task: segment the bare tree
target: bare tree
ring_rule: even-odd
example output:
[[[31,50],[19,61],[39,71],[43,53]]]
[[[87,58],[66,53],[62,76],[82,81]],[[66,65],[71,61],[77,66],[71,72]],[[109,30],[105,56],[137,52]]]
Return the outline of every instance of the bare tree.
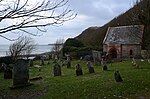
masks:
[[[54,45],[51,50],[54,54],[60,58],[62,57],[62,50],[64,42],[64,39],[57,39]]]
[[[34,44],[35,46],[34,41],[32,38],[28,37],[24,36],[26,37],[23,37],[19,38],[19,39],[9,46],[9,50],[8,54],[12,57],[13,60],[16,60],[19,56],[23,55],[27,55],[27,57],[30,53],[31,55],[31,52],[34,50],[32,49],[36,49],[35,48]]]
[[[61,25],[66,21],[73,19],[76,15],[73,11],[69,9],[69,6],[67,6],[68,0],[0,0],[0,36],[4,38],[9,40],[13,40],[12,38],[10,39],[6,36],[4,36],[4,34],[9,33],[20,33],[20,32],[29,34],[35,36],[39,35],[38,34],[38,32],[32,33],[31,30],[35,29],[38,31],[42,32],[46,32],[46,26],[57,25]]]

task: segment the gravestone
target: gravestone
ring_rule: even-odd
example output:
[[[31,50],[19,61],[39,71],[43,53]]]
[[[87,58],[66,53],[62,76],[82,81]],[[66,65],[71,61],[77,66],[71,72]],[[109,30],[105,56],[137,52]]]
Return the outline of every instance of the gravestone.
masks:
[[[60,62],[62,67],[66,65],[66,61],[61,60]]]
[[[71,66],[71,57],[69,56],[67,56],[67,68],[70,68]]]
[[[148,63],[150,63],[150,59],[148,59]]]
[[[56,54],[54,54],[52,59],[54,59],[53,63],[57,63],[58,59],[58,55]]]
[[[87,62],[87,66],[89,73],[94,73],[95,72],[93,67],[90,62]]]
[[[71,61],[67,61],[67,68],[70,68],[71,66]]]
[[[85,56],[84,56],[83,60],[88,61],[92,60],[91,59],[91,55],[87,55]]]
[[[139,66],[134,58],[132,58],[132,66],[135,68],[139,68]]]
[[[58,55],[56,54],[54,59],[55,59],[56,62],[58,59]]]
[[[82,69],[80,65],[78,63],[76,66],[76,76],[84,75],[83,74]]]
[[[29,59],[29,66],[33,66],[33,59]]]
[[[119,71],[116,70],[114,74],[114,75],[116,82],[122,82],[123,81],[119,72]]]
[[[4,72],[5,71],[7,67],[5,63],[2,63],[0,69],[1,72]]]
[[[45,57],[41,56],[41,65],[45,65],[44,62],[44,58]]]
[[[107,64],[106,66],[107,62],[106,60],[102,58],[101,62],[102,68],[103,71],[107,70]]]
[[[48,65],[51,63],[48,61],[47,64]]]
[[[14,65],[13,70],[13,87],[15,87],[26,86],[30,84],[29,81],[29,73],[28,64],[28,60],[20,59],[19,60],[18,59]]]
[[[54,67],[53,72],[54,70],[54,76],[61,76],[61,66],[59,64],[55,64]]]
[[[4,79],[12,79],[12,70],[10,68],[6,67],[6,69],[4,71]]]

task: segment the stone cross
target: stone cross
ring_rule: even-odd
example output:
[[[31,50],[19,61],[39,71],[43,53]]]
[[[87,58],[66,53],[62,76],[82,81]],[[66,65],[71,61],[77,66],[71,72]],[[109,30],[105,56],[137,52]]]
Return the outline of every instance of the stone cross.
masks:
[[[61,76],[61,66],[59,64],[55,64],[54,67],[53,72],[54,70],[54,76]]]
[[[19,60],[18,59],[14,65],[13,70],[13,84],[14,88],[16,86],[25,86],[29,84],[29,73],[28,64],[28,60],[20,59]]]
[[[79,75],[83,75],[82,69],[80,65],[78,63],[76,66],[76,75],[79,76]]]

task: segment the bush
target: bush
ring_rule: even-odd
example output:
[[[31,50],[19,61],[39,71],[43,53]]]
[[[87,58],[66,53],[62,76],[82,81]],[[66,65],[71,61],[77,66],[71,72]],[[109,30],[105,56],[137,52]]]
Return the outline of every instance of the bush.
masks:
[[[72,38],[68,38],[70,39],[67,39],[64,45],[64,46],[77,47],[83,47],[84,46],[82,42],[78,41],[79,40]]]
[[[4,57],[0,57],[0,64],[4,63],[8,65],[14,63],[14,60],[13,62],[12,57],[8,56]]]

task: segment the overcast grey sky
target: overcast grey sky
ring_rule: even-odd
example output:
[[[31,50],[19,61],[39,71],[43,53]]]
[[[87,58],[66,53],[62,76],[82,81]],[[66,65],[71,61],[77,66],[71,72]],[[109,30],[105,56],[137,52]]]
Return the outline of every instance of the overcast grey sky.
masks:
[[[42,33],[44,34],[42,36],[32,37],[38,45],[39,44],[43,44],[56,43],[54,42],[58,39],[63,39],[72,38],[78,35],[84,30],[89,27],[94,26],[101,26],[108,22],[115,17],[126,11],[133,6],[133,4],[135,0],[69,0],[70,9],[74,10],[74,12],[78,14],[76,18],[73,20],[65,22],[63,25],[58,27],[52,26],[49,27],[46,33]],[[11,42],[3,38],[0,38],[0,44],[9,44],[13,42]],[[5,35],[9,35],[10,38],[11,36],[11,34],[7,34]]]

